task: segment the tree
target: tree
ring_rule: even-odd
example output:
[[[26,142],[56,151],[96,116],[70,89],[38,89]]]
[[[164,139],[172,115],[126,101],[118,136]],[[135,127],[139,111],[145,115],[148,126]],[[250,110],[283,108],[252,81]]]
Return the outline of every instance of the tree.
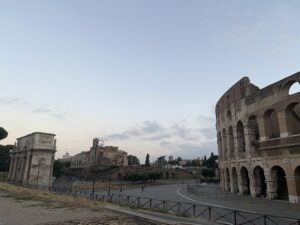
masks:
[[[150,157],[148,153],[147,153],[146,157],[145,164],[146,167],[150,167]]]
[[[155,163],[157,164],[155,165],[162,166],[163,166],[167,164],[167,162],[165,158],[167,156],[161,156],[159,157],[158,157]]]
[[[53,166],[53,176],[57,178],[61,176],[62,172],[62,164],[59,160],[55,160]]]
[[[7,137],[8,133],[4,128],[0,127],[0,140],[5,139]]]
[[[10,150],[14,148],[14,145],[0,145],[0,171],[9,171],[10,161]]]
[[[128,161],[128,165],[130,166],[135,165],[140,165],[140,161],[139,160],[136,156],[132,155],[128,155],[127,157]]]

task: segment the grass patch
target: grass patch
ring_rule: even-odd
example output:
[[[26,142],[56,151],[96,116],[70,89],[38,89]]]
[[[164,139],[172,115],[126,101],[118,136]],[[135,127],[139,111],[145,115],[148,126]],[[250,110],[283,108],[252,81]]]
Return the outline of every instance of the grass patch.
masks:
[[[52,208],[72,208],[83,207],[90,208],[94,210],[101,210],[106,203],[91,200],[80,197],[53,193],[49,192],[45,190],[39,190],[22,187],[0,182],[0,191],[4,193],[3,197],[12,198],[16,199],[18,201],[36,201],[40,203],[29,205],[33,207],[36,206],[42,206]]]

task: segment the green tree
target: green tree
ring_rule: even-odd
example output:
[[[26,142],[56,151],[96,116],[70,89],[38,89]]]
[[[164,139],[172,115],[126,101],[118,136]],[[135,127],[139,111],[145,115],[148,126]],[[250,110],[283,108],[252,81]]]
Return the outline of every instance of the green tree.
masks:
[[[140,161],[139,160],[136,156],[132,155],[128,155],[127,157],[128,161],[128,165],[130,166],[135,165],[140,165]]]
[[[12,145],[0,145],[0,171],[9,171],[10,161],[10,150],[14,148],[14,146]]]
[[[4,128],[0,127],[0,140],[5,139],[7,137],[8,133]]]
[[[57,178],[61,176],[62,174],[62,164],[59,160],[55,160],[53,166],[53,176]]]
[[[150,157],[148,153],[147,153],[146,157],[145,164],[146,167],[150,167]]]

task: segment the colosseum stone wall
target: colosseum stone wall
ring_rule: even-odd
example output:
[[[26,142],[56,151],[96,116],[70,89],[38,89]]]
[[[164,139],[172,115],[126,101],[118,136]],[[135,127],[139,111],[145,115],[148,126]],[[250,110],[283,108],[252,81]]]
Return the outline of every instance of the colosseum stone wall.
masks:
[[[288,200],[291,202],[300,202],[300,92],[290,94],[291,87],[300,83],[300,72],[299,72],[261,89],[251,83],[248,77],[243,78],[235,84],[221,97],[216,106],[216,122],[219,158],[219,162],[222,190],[230,192],[237,193],[241,195],[250,195],[256,197],[264,196],[273,199],[279,199]]]

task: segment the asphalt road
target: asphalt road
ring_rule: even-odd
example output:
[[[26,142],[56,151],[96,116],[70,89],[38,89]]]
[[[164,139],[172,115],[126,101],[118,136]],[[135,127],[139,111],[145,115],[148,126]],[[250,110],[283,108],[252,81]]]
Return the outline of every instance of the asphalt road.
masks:
[[[278,216],[297,218],[300,218],[300,212],[291,210],[290,208],[285,208],[285,206],[279,210],[268,208],[270,207],[265,208],[265,205],[260,206],[260,201],[254,204],[255,199],[251,198],[251,203],[235,202],[233,199],[229,205],[228,199],[222,202],[222,197],[218,197],[218,201],[214,201],[214,199],[190,194],[187,190],[187,184],[175,184],[171,185],[166,185],[147,187],[137,189],[125,190],[121,192],[119,191],[112,191],[113,196],[121,195],[155,199],[173,202],[166,207],[176,211],[178,207],[178,202],[183,203],[178,210],[182,213],[186,212],[190,214],[196,213],[194,214],[208,218],[208,210],[205,211],[206,207],[201,207],[201,205],[212,206],[211,216],[219,222],[232,224],[235,218],[239,223],[243,223],[248,220],[253,220],[253,224],[264,224],[263,218],[254,213],[261,213],[269,215]],[[292,224],[290,221],[272,217],[267,217],[268,224]],[[152,204],[155,204],[162,209],[162,204],[154,200]],[[246,212],[240,212],[235,215],[231,212],[236,209],[238,211],[243,210]],[[147,200],[141,198],[141,205],[147,204]],[[193,213],[192,205],[197,205]],[[229,207],[229,210],[219,207]],[[106,192],[98,194],[108,194]],[[124,201],[126,197],[122,197]],[[271,222],[275,219],[275,223]]]

